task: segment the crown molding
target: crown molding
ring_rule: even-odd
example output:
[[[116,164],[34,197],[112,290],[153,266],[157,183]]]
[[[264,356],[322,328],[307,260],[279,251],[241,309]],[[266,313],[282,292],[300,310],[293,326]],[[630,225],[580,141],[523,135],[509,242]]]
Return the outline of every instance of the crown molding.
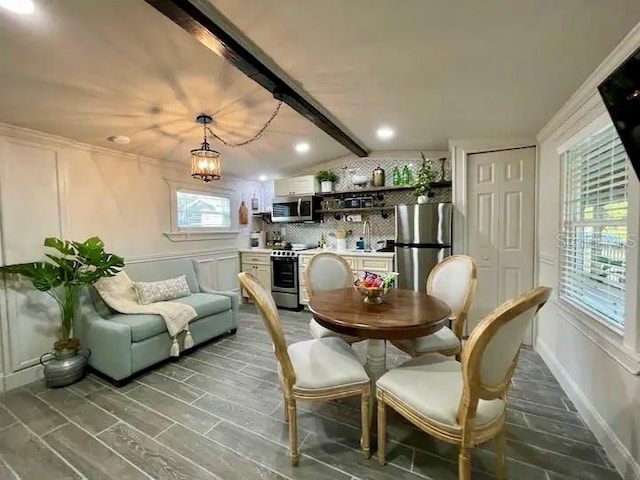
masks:
[[[157,165],[167,166],[184,169],[187,164],[166,159],[159,159],[136,154],[129,153],[118,150],[88,144],[70,139],[60,136],[13,125],[0,123],[0,136],[22,142],[60,148],[72,148],[90,152],[116,156],[138,162],[142,162]]]
[[[568,100],[537,134],[538,143],[541,143],[548,139],[563,128],[571,116],[575,114],[579,109],[590,102],[601,102],[597,89],[598,85],[604,80],[623,62],[640,46],[640,22],[633,28],[604,60],[591,74],[573,94]],[[593,96],[598,97],[594,100]],[[590,109],[595,106],[591,105]]]

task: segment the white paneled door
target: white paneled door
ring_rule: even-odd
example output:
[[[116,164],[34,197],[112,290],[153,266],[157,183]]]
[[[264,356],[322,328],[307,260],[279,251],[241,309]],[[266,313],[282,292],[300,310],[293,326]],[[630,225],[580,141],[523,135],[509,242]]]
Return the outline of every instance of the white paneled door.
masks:
[[[467,238],[468,254],[476,260],[478,272],[477,292],[469,315],[468,332],[485,315],[506,300],[533,287],[535,204],[535,147],[469,154],[467,168]],[[531,344],[532,337],[530,331],[525,340]]]

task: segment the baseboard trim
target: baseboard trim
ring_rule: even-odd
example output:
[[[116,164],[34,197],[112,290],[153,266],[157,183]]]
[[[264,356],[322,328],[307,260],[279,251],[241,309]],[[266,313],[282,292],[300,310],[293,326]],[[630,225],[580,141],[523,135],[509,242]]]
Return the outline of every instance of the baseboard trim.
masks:
[[[535,348],[547,365],[577,409],[579,413],[585,421],[605,450],[610,460],[625,480],[635,480],[640,478],[640,467],[626,447],[620,440],[573,380],[551,351],[542,340],[537,340]]]
[[[35,381],[43,379],[43,367],[40,365],[35,365],[19,371],[7,374],[0,374],[0,391],[4,392],[10,390],[26,385]]]

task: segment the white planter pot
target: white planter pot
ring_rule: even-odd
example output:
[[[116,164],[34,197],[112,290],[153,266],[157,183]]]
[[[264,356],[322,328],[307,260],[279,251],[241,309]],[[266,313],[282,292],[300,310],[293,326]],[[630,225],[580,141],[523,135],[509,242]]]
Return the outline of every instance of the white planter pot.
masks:
[[[321,184],[321,192],[332,192],[333,190],[333,182],[329,181],[322,181]]]
[[[428,198],[430,198],[426,195],[421,195],[417,197],[417,203],[420,204],[424,204],[428,203]]]

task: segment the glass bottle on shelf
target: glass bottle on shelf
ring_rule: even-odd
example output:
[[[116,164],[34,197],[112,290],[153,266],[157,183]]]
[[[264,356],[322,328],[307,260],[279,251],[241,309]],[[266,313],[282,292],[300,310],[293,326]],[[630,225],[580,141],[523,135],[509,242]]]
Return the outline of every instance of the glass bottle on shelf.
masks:
[[[396,186],[401,184],[402,182],[400,171],[398,167],[399,166],[394,166],[392,172],[392,177],[393,185]]]
[[[404,166],[402,170],[402,179],[401,183],[405,185],[411,185],[413,182],[413,177],[410,169],[408,164]]]

